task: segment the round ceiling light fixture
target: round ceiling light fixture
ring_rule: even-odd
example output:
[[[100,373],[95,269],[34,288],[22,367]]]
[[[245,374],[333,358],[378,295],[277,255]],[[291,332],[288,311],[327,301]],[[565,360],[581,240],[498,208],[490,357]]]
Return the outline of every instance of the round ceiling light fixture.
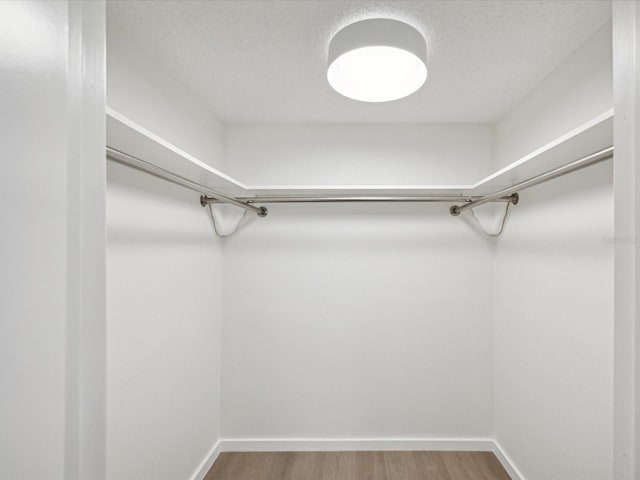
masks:
[[[329,49],[327,79],[331,86],[339,93],[349,98],[366,102],[385,102],[403,98],[417,91],[425,82],[427,75],[426,59],[427,49],[425,40],[421,33],[413,27],[405,23],[389,19],[370,19],[357,22],[347,26],[335,34],[330,43]]]

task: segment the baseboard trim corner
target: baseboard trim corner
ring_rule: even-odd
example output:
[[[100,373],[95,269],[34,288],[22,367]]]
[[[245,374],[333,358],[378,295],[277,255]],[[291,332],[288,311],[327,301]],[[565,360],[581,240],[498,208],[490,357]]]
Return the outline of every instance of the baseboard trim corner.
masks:
[[[209,471],[221,452],[221,447],[222,441],[218,440],[211,449],[200,464],[196,469],[194,473],[189,480],[203,480]]]
[[[493,442],[493,452],[496,456],[498,460],[502,465],[513,480],[525,480],[525,478],[515,465],[511,458],[507,454],[498,442],[494,440]]]

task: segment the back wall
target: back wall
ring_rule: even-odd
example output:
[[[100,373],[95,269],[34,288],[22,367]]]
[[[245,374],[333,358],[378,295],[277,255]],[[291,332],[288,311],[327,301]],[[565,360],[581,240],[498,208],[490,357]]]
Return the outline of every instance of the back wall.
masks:
[[[491,436],[493,420],[492,287],[492,243],[473,228],[448,214],[448,204],[358,205],[271,205],[268,219],[253,219],[224,244],[223,344],[222,351],[222,439],[386,439],[485,438]],[[348,183],[352,172],[362,171],[358,178],[367,183],[403,183],[400,177],[391,179],[383,164],[402,175],[405,183],[441,183],[482,176],[490,167],[492,130],[488,125],[412,125],[389,127],[384,125],[296,126],[285,135],[286,126],[225,126],[226,161],[230,174],[250,183],[332,182],[331,174]]]

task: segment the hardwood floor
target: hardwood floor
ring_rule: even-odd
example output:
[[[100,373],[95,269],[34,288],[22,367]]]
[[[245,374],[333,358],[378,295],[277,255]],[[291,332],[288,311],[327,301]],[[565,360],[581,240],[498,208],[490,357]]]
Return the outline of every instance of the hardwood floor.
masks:
[[[409,451],[386,452],[287,452],[221,453],[204,480],[510,480],[509,476],[493,454],[489,452],[453,452]]]

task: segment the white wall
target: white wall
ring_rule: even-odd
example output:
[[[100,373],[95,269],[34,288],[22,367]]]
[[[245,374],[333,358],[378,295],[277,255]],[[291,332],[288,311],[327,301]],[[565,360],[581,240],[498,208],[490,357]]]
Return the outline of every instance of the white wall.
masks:
[[[613,214],[611,161],[523,192],[520,204],[514,208],[504,234],[497,242],[495,262],[495,438],[527,480],[604,480],[612,478],[613,318]],[[496,127],[496,149],[500,166],[566,132],[611,107],[611,31],[607,26],[539,86]]]
[[[205,211],[199,207],[197,194],[111,162],[108,169],[107,224],[108,252],[107,256],[108,330],[108,478],[120,480],[148,478],[161,479],[189,479],[219,438],[219,377],[221,266],[220,249]]]
[[[220,436],[220,343],[222,260],[221,244],[215,235],[207,212],[200,207],[198,194],[122,166],[109,163],[108,175],[107,220],[108,394],[108,429],[107,456],[108,478],[115,480],[163,479],[170,480],[191,478],[200,464],[207,461]],[[210,113],[202,108],[181,85],[159,66],[153,55],[139,50],[111,22],[108,39],[108,105],[193,155],[217,167],[221,166],[220,124]]]
[[[312,185],[401,184],[409,185],[458,184],[473,183],[491,172],[491,126],[479,124],[422,124],[418,123],[352,124],[274,124],[269,125],[233,124],[224,126],[226,172],[247,184],[287,185],[306,184]]]
[[[272,205],[267,219],[255,219],[225,243],[222,430],[224,439],[359,438],[488,438],[492,432],[492,244],[464,223],[448,214],[448,204],[408,205]],[[251,182],[312,183],[340,178],[348,183],[360,164],[363,182],[392,183],[391,167],[411,183],[437,183],[477,176],[490,167],[491,127],[472,125],[336,126],[311,125],[292,127],[235,125],[226,127],[227,163],[231,172]]]
[[[104,115],[103,55],[104,47],[104,2],[0,2],[0,88],[1,94],[0,137],[3,150],[0,211],[0,389],[0,478],[14,480],[72,480],[81,478],[104,479]]]
[[[65,90],[67,51],[66,35],[55,26],[68,24],[66,4],[33,3],[0,4],[2,28],[1,59],[3,94],[15,115],[1,115],[4,158],[13,160],[3,162],[4,173],[0,177],[3,192],[2,211],[3,232],[1,253],[3,266],[0,366],[4,387],[0,402],[0,478],[47,478],[62,479],[64,474],[64,446],[66,299],[66,168],[67,134],[66,123],[59,121],[58,114],[65,111],[67,99]],[[24,38],[22,28],[30,28],[35,40]],[[38,132],[41,136],[39,142],[29,141]],[[46,209],[38,197],[48,197]],[[39,44],[47,45],[47,49],[39,49]],[[46,246],[41,242],[45,234]]]

